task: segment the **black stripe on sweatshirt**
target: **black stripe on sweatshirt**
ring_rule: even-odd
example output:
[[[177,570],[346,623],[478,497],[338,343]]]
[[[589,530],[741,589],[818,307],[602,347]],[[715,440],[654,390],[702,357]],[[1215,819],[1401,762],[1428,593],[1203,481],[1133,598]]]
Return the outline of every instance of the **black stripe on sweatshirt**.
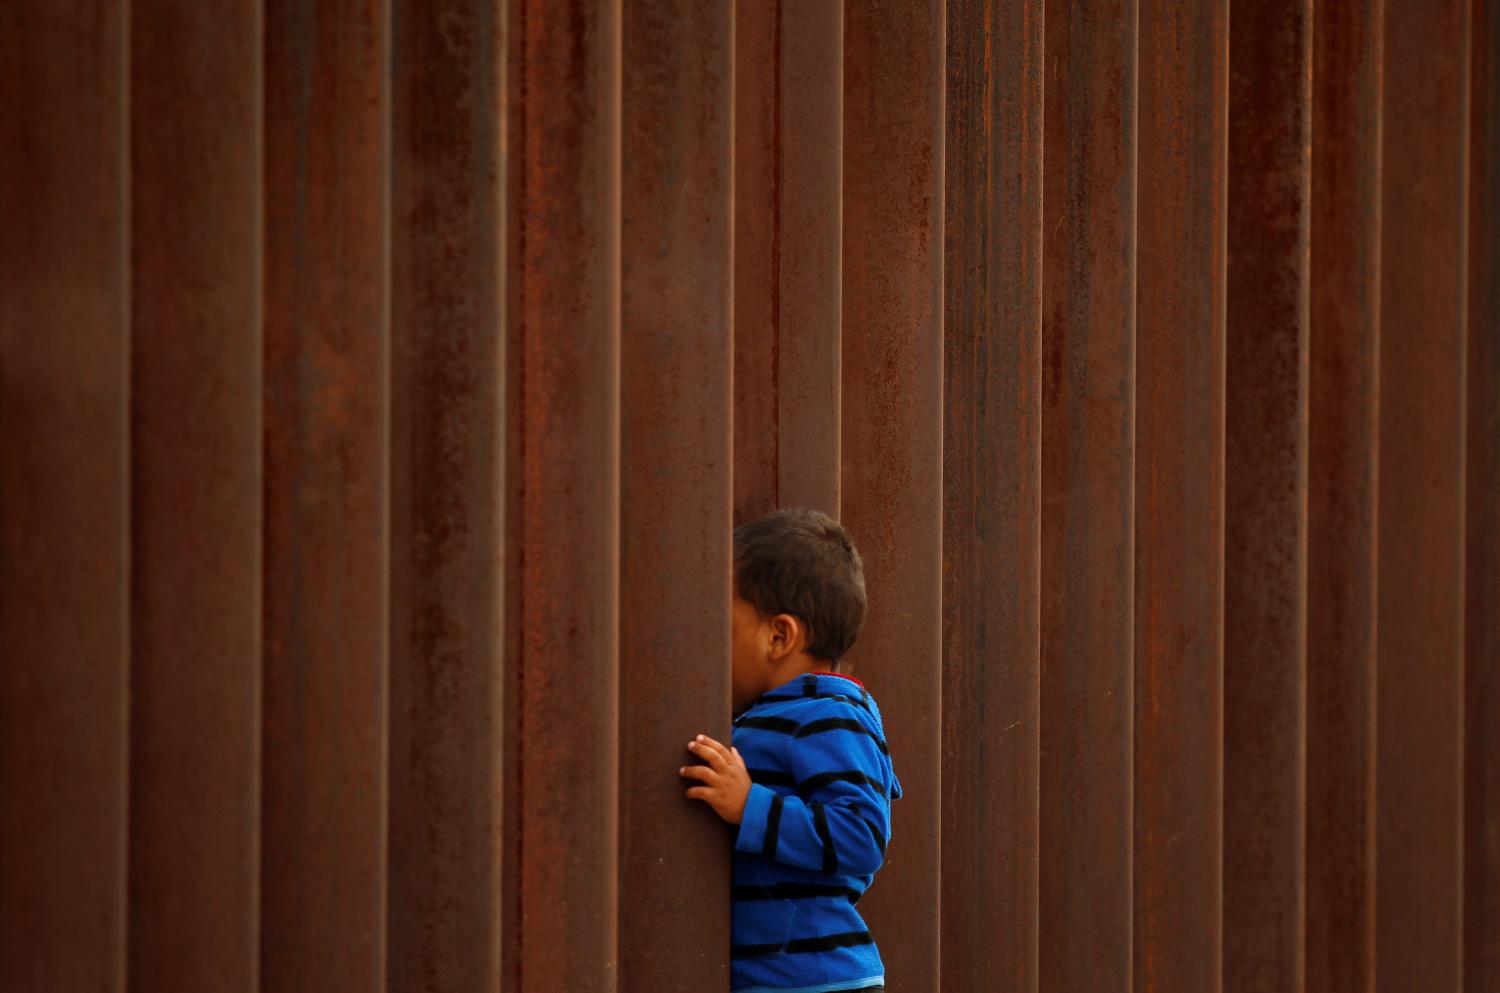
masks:
[[[753,783],[769,787],[782,786],[796,789],[802,795],[807,795],[834,782],[846,782],[871,786],[879,791],[884,791],[884,785],[877,780],[858,770],[846,770],[821,773],[799,782],[789,773],[783,771],[751,768],[747,770]]]
[[[746,769],[753,783],[768,786],[778,786],[795,787],[797,784],[795,779],[790,773],[779,770],[755,769]]]
[[[873,715],[873,711],[870,705],[868,692],[861,690],[862,696],[858,698],[840,694],[823,694],[822,697],[826,699],[833,699],[843,701],[860,707]]]
[[[805,899],[829,897],[837,897],[847,899],[851,904],[857,902],[861,892],[851,887],[789,882],[784,882],[768,886],[732,886],[732,899],[738,901],[778,900],[787,899]]]
[[[875,843],[883,858],[887,847],[887,840],[881,833],[876,826],[861,815],[860,819],[865,825],[871,834]]]
[[[801,725],[793,719],[771,716],[747,716],[742,718],[735,724],[736,728],[747,728],[783,734],[792,735],[796,733]]]
[[[784,952],[790,954],[820,952],[847,947],[855,947],[873,944],[873,938],[869,930],[828,935],[812,938],[794,939],[783,944],[778,943],[735,945],[731,947],[731,957],[737,959],[760,957]]]
[[[888,754],[888,746],[876,733],[855,719],[849,718],[824,718],[802,725],[795,730],[794,737],[801,738],[837,730],[846,730],[867,735],[874,741],[883,754]]]
[[[762,854],[767,858],[774,859],[777,850],[779,838],[779,823],[781,819],[784,802],[784,797],[778,793],[772,799],[768,813],[766,831]]]
[[[820,773],[798,782],[796,787],[799,793],[807,795],[835,782],[847,782],[859,785],[867,785],[883,793],[885,789],[884,784],[863,772],[856,770],[843,770]]]
[[[740,718],[735,727],[759,730],[802,738],[837,730],[845,730],[863,734],[871,738],[883,754],[890,754],[886,742],[875,732],[857,720],[850,718],[822,718],[803,725],[793,719],[770,716]]]
[[[829,874],[836,872],[837,868],[837,858],[835,846],[829,829],[823,804],[819,803],[808,804],[812,810],[814,817],[815,828],[823,847],[823,855],[822,872]]]

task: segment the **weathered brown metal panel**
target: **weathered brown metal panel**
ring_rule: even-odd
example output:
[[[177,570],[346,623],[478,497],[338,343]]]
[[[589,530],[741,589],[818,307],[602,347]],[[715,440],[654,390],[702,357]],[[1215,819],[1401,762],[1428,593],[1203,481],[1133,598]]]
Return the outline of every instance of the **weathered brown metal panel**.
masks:
[[[1381,322],[1379,428],[1377,700],[1377,990],[1457,990],[1461,983],[1462,912],[1463,584],[1467,224],[1469,0],[1386,0],[1385,21]]]
[[[1471,0],[1473,7],[1469,164],[1468,405],[1465,608],[1466,724],[1465,768],[1464,979],[1466,993],[1500,993],[1500,719],[1500,581],[1500,12],[1494,0]]]
[[[1220,989],[1222,977],[1224,433],[1226,257],[1226,132],[1229,0],[1140,0],[1136,436],[1134,989],[1208,993]]]
[[[260,4],[253,0],[207,5],[191,0],[148,0],[132,5],[131,139],[132,309],[132,619],[128,979],[132,989],[160,991],[258,990],[261,718],[262,374],[262,29]]]
[[[1040,614],[1043,3],[950,0],[947,10],[943,574],[941,989],[956,993],[997,988],[1024,993],[1038,990],[1038,921]]]
[[[1383,0],[1315,4],[1312,34],[1312,126],[1310,199],[1307,588],[1306,989],[1331,993],[1372,993],[1374,988],[1375,838],[1375,630],[1380,280],[1380,173]]]
[[[619,989],[628,993],[699,993],[728,986],[730,834],[709,806],[685,799],[676,768],[693,758],[684,746],[697,732],[729,741],[730,552],[733,254],[733,162],[734,7],[691,0],[647,0],[626,6],[623,24],[620,459],[620,764]]]
[[[840,509],[841,279],[843,76],[843,0],[781,0],[778,70],[777,227],[775,288],[777,311],[777,497],[781,506],[817,508],[837,517]]]
[[[1041,806],[1039,988],[1060,993],[1130,990],[1132,953],[1132,841],[1134,548],[1137,7],[1134,0],[1079,5],[1049,0],[1045,13],[1047,71],[1044,122],[1041,617]]]
[[[271,0],[265,11],[265,525],[261,980],[265,991],[382,990],[385,982],[389,347],[388,302],[388,4],[383,0],[346,4],[308,4]]]
[[[736,12],[735,169],[735,507],[737,519],[752,519],[778,506],[814,506],[836,516],[839,510],[843,0],[769,1],[740,5]]]
[[[944,70],[944,5],[931,3],[850,3],[845,10],[844,200],[842,478],[843,519],[864,558],[869,599],[867,624],[848,661],[882,704],[905,798],[894,803],[892,841],[877,884],[861,903],[884,957],[888,987],[913,993],[937,989],[939,972],[942,469]]]
[[[398,1],[393,5],[392,47],[391,278],[391,443],[388,920],[388,976],[392,990],[496,990],[500,987],[501,897],[501,858],[503,691],[504,420],[502,134],[503,10],[497,0],[450,0],[441,4]]]
[[[1312,0],[1238,1],[1231,4],[1228,157],[1233,166],[1228,175],[1224,589],[1224,986],[1231,993],[1301,993],[1303,982],[1305,797],[1308,300]]]
[[[17,993],[125,990],[129,540],[128,460],[129,452],[128,19],[120,5],[50,5],[0,4],[0,226],[0,797],[0,988]]]
[[[735,523],[755,519],[778,507],[778,344],[779,310],[777,306],[781,129],[781,0],[737,4],[735,19],[734,150],[733,491]]]
[[[510,173],[507,341],[511,385],[508,531],[507,654],[515,751],[509,783],[508,850],[518,865],[507,899],[508,980],[519,990],[613,991],[617,980],[619,764],[618,668],[620,503],[621,13],[617,0],[516,0],[511,6],[512,89],[506,148]],[[677,802],[677,760],[660,771],[663,794]]]

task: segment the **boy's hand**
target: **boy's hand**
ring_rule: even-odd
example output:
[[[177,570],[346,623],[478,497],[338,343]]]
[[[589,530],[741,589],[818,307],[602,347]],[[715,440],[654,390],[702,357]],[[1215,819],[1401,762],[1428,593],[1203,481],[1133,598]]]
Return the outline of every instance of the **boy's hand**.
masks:
[[[708,765],[693,765],[680,768],[680,776],[698,780],[703,784],[689,788],[686,794],[688,798],[700,799],[710,804],[724,821],[734,824],[740,823],[751,784],[749,773],[737,749],[726,747],[710,737],[700,734],[686,747],[696,756],[706,761]]]

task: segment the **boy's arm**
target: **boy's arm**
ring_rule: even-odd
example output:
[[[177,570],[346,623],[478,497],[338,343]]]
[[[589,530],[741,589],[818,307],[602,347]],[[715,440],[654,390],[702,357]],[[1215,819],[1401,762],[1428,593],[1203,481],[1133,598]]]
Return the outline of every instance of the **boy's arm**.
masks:
[[[791,771],[798,784],[797,794],[782,796],[762,784],[752,785],[745,803],[736,844],[737,851],[763,855],[783,863],[815,871],[853,875],[872,875],[881,865],[889,835],[889,804],[884,783],[887,764],[879,742],[871,734],[848,729],[859,722],[853,718],[834,718],[808,722],[788,743]]]

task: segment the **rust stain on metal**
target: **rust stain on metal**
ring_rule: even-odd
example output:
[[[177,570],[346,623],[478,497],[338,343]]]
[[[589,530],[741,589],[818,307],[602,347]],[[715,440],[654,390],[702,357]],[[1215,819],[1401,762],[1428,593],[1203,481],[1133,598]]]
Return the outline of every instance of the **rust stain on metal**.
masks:
[[[817,508],[837,517],[840,506],[840,481],[842,144],[842,68],[844,3],[840,0],[785,0],[780,4],[775,159],[777,163],[774,284],[776,343],[777,504]]]
[[[388,9],[384,0],[367,0],[331,11],[276,1],[266,9],[265,346],[265,548],[261,979],[266,990],[382,989],[385,985],[388,433],[387,80]]]
[[[894,805],[892,840],[879,883],[861,903],[884,956],[888,986],[908,991],[935,990],[939,974],[939,874],[942,488],[943,126],[944,5],[934,0],[921,4],[850,3],[845,9],[844,224],[842,379],[842,514],[865,559],[869,597],[868,623],[848,662],[884,705],[892,749],[907,797]]]
[[[1000,986],[1017,993],[1038,991],[1040,609],[1043,4],[966,0],[947,7],[944,378],[942,789],[941,824],[941,989],[960,993]]]
[[[502,881],[499,846],[502,800],[502,612],[504,528],[500,510],[504,474],[501,240],[503,217],[500,155],[502,35],[495,4],[474,3],[415,4],[398,0],[393,9],[392,48],[391,434],[389,896],[389,983],[396,989],[494,989],[499,982]]]
[[[779,227],[781,39],[782,0],[739,4],[735,12],[734,93],[734,199],[733,430],[733,502],[735,523],[758,518],[779,506],[778,469],[779,308],[777,304]]]
[[[838,515],[840,485],[840,370],[843,3],[839,0],[767,1],[736,9],[734,195],[735,243],[735,391],[734,484],[736,521],[753,519],[778,506],[810,506]]]
[[[1493,0],[1472,0],[1473,9],[1469,161],[1468,436],[1465,597],[1466,742],[1464,791],[1465,813],[1463,974],[1467,990],[1482,993],[1500,991],[1500,720],[1500,600],[1500,13]]]
[[[127,791],[129,656],[129,152],[127,16],[118,4],[91,9],[14,2],[0,6],[0,227],[0,727],[0,988],[19,991],[75,989],[121,993],[126,979]]]
[[[1,726],[0,988],[708,991],[726,984],[729,864],[722,825],[680,796],[681,734],[727,728],[729,524],[784,503],[841,510],[870,568],[871,621],[850,662],[883,701],[904,785],[887,866],[866,903],[896,990],[1130,991],[1495,989],[1500,973],[1500,572],[1500,23],[1493,0],[1058,1],[690,0],[355,0],[342,4],[158,1],[134,6],[0,3],[0,657]]]
[[[1131,980],[1134,535],[1137,13],[1135,0],[1083,5],[1051,0],[1045,9],[1046,61],[1044,132],[1041,606],[1041,756],[1039,988],[1066,993],[1129,989]]]
[[[261,259],[262,51],[260,4],[246,0],[209,8],[189,0],[138,5],[132,12],[131,126],[132,360],[131,474],[132,529],[129,930],[129,986],[138,990],[258,990],[261,691],[262,399]]]
[[[1305,792],[1308,296],[1312,0],[1287,0],[1271,4],[1232,3],[1229,78],[1228,182],[1224,602],[1224,935],[1223,984],[1232,993],[1303,990]]]
[[[625,993],[727,989],[731,837],[711,808],[685,799],[676,768],[690,759],[683,744],[699,731],[729,741],[729,652],[733,253],[733,141],[734,23],[730,5],[679,2],[629,5],[623,23],[621,374],[620,668],[619,989]]]
[[[508,535],[516,548],[507,613],[516,749],[508,802],[518,806],[509,826],[518,902],[513,906],[514,978],[518,988],[602,993],[616,989],[618,885],[618,687],[620,448],[621,7],[617,0],[517,0],[511,24],[514,96],[508,136],[511,305],[506,316],[512,395]]]
[[[1134,988],[1141,993],[1210,993],[1222,987],[1223,746],[1223,559],[1226,248],[1226,119],[1228,100],[1229,0],[1140,0],[1136,436],[1134,855]]]
[[[1377,641],[1377,964],[1378,990],[1457,989],[1461,981],[1464,455],[1467,236],[1469,0],[1428,3],[1386,0],[1385,21],[1381,245]]]
[[[1363,0],[1353,4],[1314,4],[1310,212],[1308,512],[1307,613],[1307,664],[1306,989],[1335,993],[1372,993],[1374,988],[1375,836],[1375,549],[1380,311],[1380,150],[1384,0]]]

